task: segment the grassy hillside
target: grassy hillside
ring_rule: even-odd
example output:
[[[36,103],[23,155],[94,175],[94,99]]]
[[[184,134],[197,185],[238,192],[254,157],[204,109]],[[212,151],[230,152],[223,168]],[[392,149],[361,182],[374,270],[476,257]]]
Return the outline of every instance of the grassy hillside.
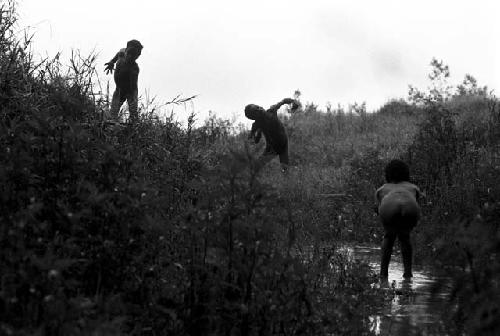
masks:
[[[499,245],[500,180],[500,119],[497,99],[469,81],[452,95],[430,91],[418,92],[411,103],[392,101],[371,115],[362,106],[321,112],[311,105],[295,114],[281,116],[289,134],[292,166],[287,174],[282,174],[276,159],[262,169],[255,163],[262,148],[247,142],[245,132],[238,131],[228,122],[214,116],[201,127],[194,127],[190,117],[187,128],[155,117],[151,106],[143,107],[141,120],[136,124],[111,125],[101,120],[108,103],[94,95],[95,58],[75,55],[67,68],[57,59],[34,62],[28,40],[19,40],[14,31],[15,9],[3,6],[0,33],[0,333],[20,335],[108,335],[112,334],[241,335],[268,334],[306,335],[325,334],[353,335],[370,334],[369,316],[380,302],[379,293],[370,286],[377,280],[366,265],[353,262],[334,248],[348,241],[380,242],[382,231],[373,210],[373,191],[383,183],[383,168],[389,159],[400,157],[410,162],[414,180],[426,193],[424,217],[415,231],[416,260],[450,266],[457,283],[448,313],[450,333],[485,334],[498,332],[498,307]]]
[[[333,249],[311,245],[299,224],[306,218],[294,218],[289,198],[263,179],[251,151],[241,146],[241,136],[232,135],[224,121],[217,120],[197,129],[192,127],[192,118],[185,129],[170,121],[161,121],[145,109],[138,124],[110,125],[101,119],[108,105],[93,94],[94,58],[82,58],[75,54],[68,68],[58,59],[35,62],[29,49],[29,41],[19,41],[14,33],[15,15],[13,8],[3,7],[0,36],[0,275],[0,329],[2,334],[85,335],[129,334],[134,335],[167,334],[185,335],[230,334],[357,334],[369,333],[369,310],[374,309],[375,292],[368,286],[374,279],[366,266],[353,263]],[[303,209],[307,206],[297,198]]]

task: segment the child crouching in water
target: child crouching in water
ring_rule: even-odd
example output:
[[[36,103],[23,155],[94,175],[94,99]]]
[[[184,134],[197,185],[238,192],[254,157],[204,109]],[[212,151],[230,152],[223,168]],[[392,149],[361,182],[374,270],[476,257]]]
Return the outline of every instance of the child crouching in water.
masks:
[[[410,278],[413,276],[412,271],[412,248],[410,240],[410,232],[416,225],[420,218],[421,212],[419,204],[419,199],[421,196],[421,192],[417,186],[409,182],[410,177],[408,164],[400,160],[392,160],[387,165],[385,169],[385,177],[387,182],[376,191],[375,196],[378,214],[385,231],[382,247],[380,278],[388,278],[388,267],[390,262],[393,246],[396,238],[400,240],[404,269],[403,278]]]

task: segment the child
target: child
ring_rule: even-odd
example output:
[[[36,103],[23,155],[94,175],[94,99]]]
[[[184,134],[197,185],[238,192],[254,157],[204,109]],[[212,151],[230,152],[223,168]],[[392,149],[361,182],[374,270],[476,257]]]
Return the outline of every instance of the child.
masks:
[[[280,107],[285,104],[292,104],[293,109],[299,105],[292,98],[286,98],[266,110],[260,106],[254,104],[250,104],[245,107],[245,116],[251,120],[255,120],[251,128],[249,139],[254,139],[255,143],[259,142],[263,133],[266,140],[266,147],[263,154],[260,161],[264,164],[278,154],[282,166],[282,170],[285,171],[289,163],[288,150],[288,138],[284,127],[277,116],[277,112]]]
[[[138,118],[138,114],[137,110],[138,104],[138,83],[139,67],[135,60],[140,56],[143,47],[139,41],[135,40],[131,40],[127,42],[127,47],[119,51],[112,60],[105,64],[105,72],[109,73],[113,71],[114,65],[116,62],[116,70],[114,74],[114,79],[116,86],[116,88],[113,94],[110,113],[112,118],[117,120],[121,105],[127,100],[129,111],[130,120],[135,122]]]
[[[385,232],[382,247],[381,265],[380,274],[381,278],[388,278],[388,268],[396,236],[399,240],[401,245],[401,250],[403,259],[404,271],[403,278],[412,278],[412,248],[410,240],[410,232],[416,225],[420,217],[419,199],[421,196],[421,192],[417,186],[409,182],[409,168],[407,164],[400,160],[392,160],[387,165],[385,169],[385,176],[387,183],[382,186],[376,191],[375,196],[378,214],[384,227]]]

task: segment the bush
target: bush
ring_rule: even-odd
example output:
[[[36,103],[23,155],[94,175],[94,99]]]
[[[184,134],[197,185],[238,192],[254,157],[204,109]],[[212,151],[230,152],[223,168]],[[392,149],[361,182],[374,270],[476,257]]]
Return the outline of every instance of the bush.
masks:
[[[500,292],[497,281],[500,270],[498,261],[499,235],[498,216],[500,189],[497,182],[500,177],[500,164],[498,152],[500,140],[496,131],[498,127],[497,99],[492,96],[463,93],[439,104],[427,103],[424,121],[420,125],[418,133],[408,151],[408,155],[415,180],[419,186],[424,188],[427,194],[423,208],[424,217],[416,228],[417,246],[416,251],[419,259],[432,260],[449,271],[453,281],[449,310],[444,316],[447,320],[449,334],[496,335],[500,329],[498,322],[500,308],[498,304]]]

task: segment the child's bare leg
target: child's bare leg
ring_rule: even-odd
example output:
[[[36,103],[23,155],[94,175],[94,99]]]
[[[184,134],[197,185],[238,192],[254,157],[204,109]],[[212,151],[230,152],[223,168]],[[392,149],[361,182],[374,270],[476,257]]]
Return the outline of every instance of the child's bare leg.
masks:
[[[137,92],[133,92],[127,99],[127,100],[129,108],[129,118],[131,122],[135,122],[138,121],[138,96]]]
[[[119,119],[119,112],[120,108],[124,101],[124,99],[122,99],[120,94],[120,90],[118,88],[114,91],[111,104],[110,115],[110,117],[115,121]]]
[[[388,277],[388,268],[390,261],[394,243],[396,238],[396,234],[392,232],[385,232],[381,250],[381,261],[380,276],[383,277]]]
[[[404,272],[403,277],[408,278],[413,276],[412,273],[412,249],[409,232],[407,233],[400,233],[398,236],[401,246],[401,250],[404,268]]]

